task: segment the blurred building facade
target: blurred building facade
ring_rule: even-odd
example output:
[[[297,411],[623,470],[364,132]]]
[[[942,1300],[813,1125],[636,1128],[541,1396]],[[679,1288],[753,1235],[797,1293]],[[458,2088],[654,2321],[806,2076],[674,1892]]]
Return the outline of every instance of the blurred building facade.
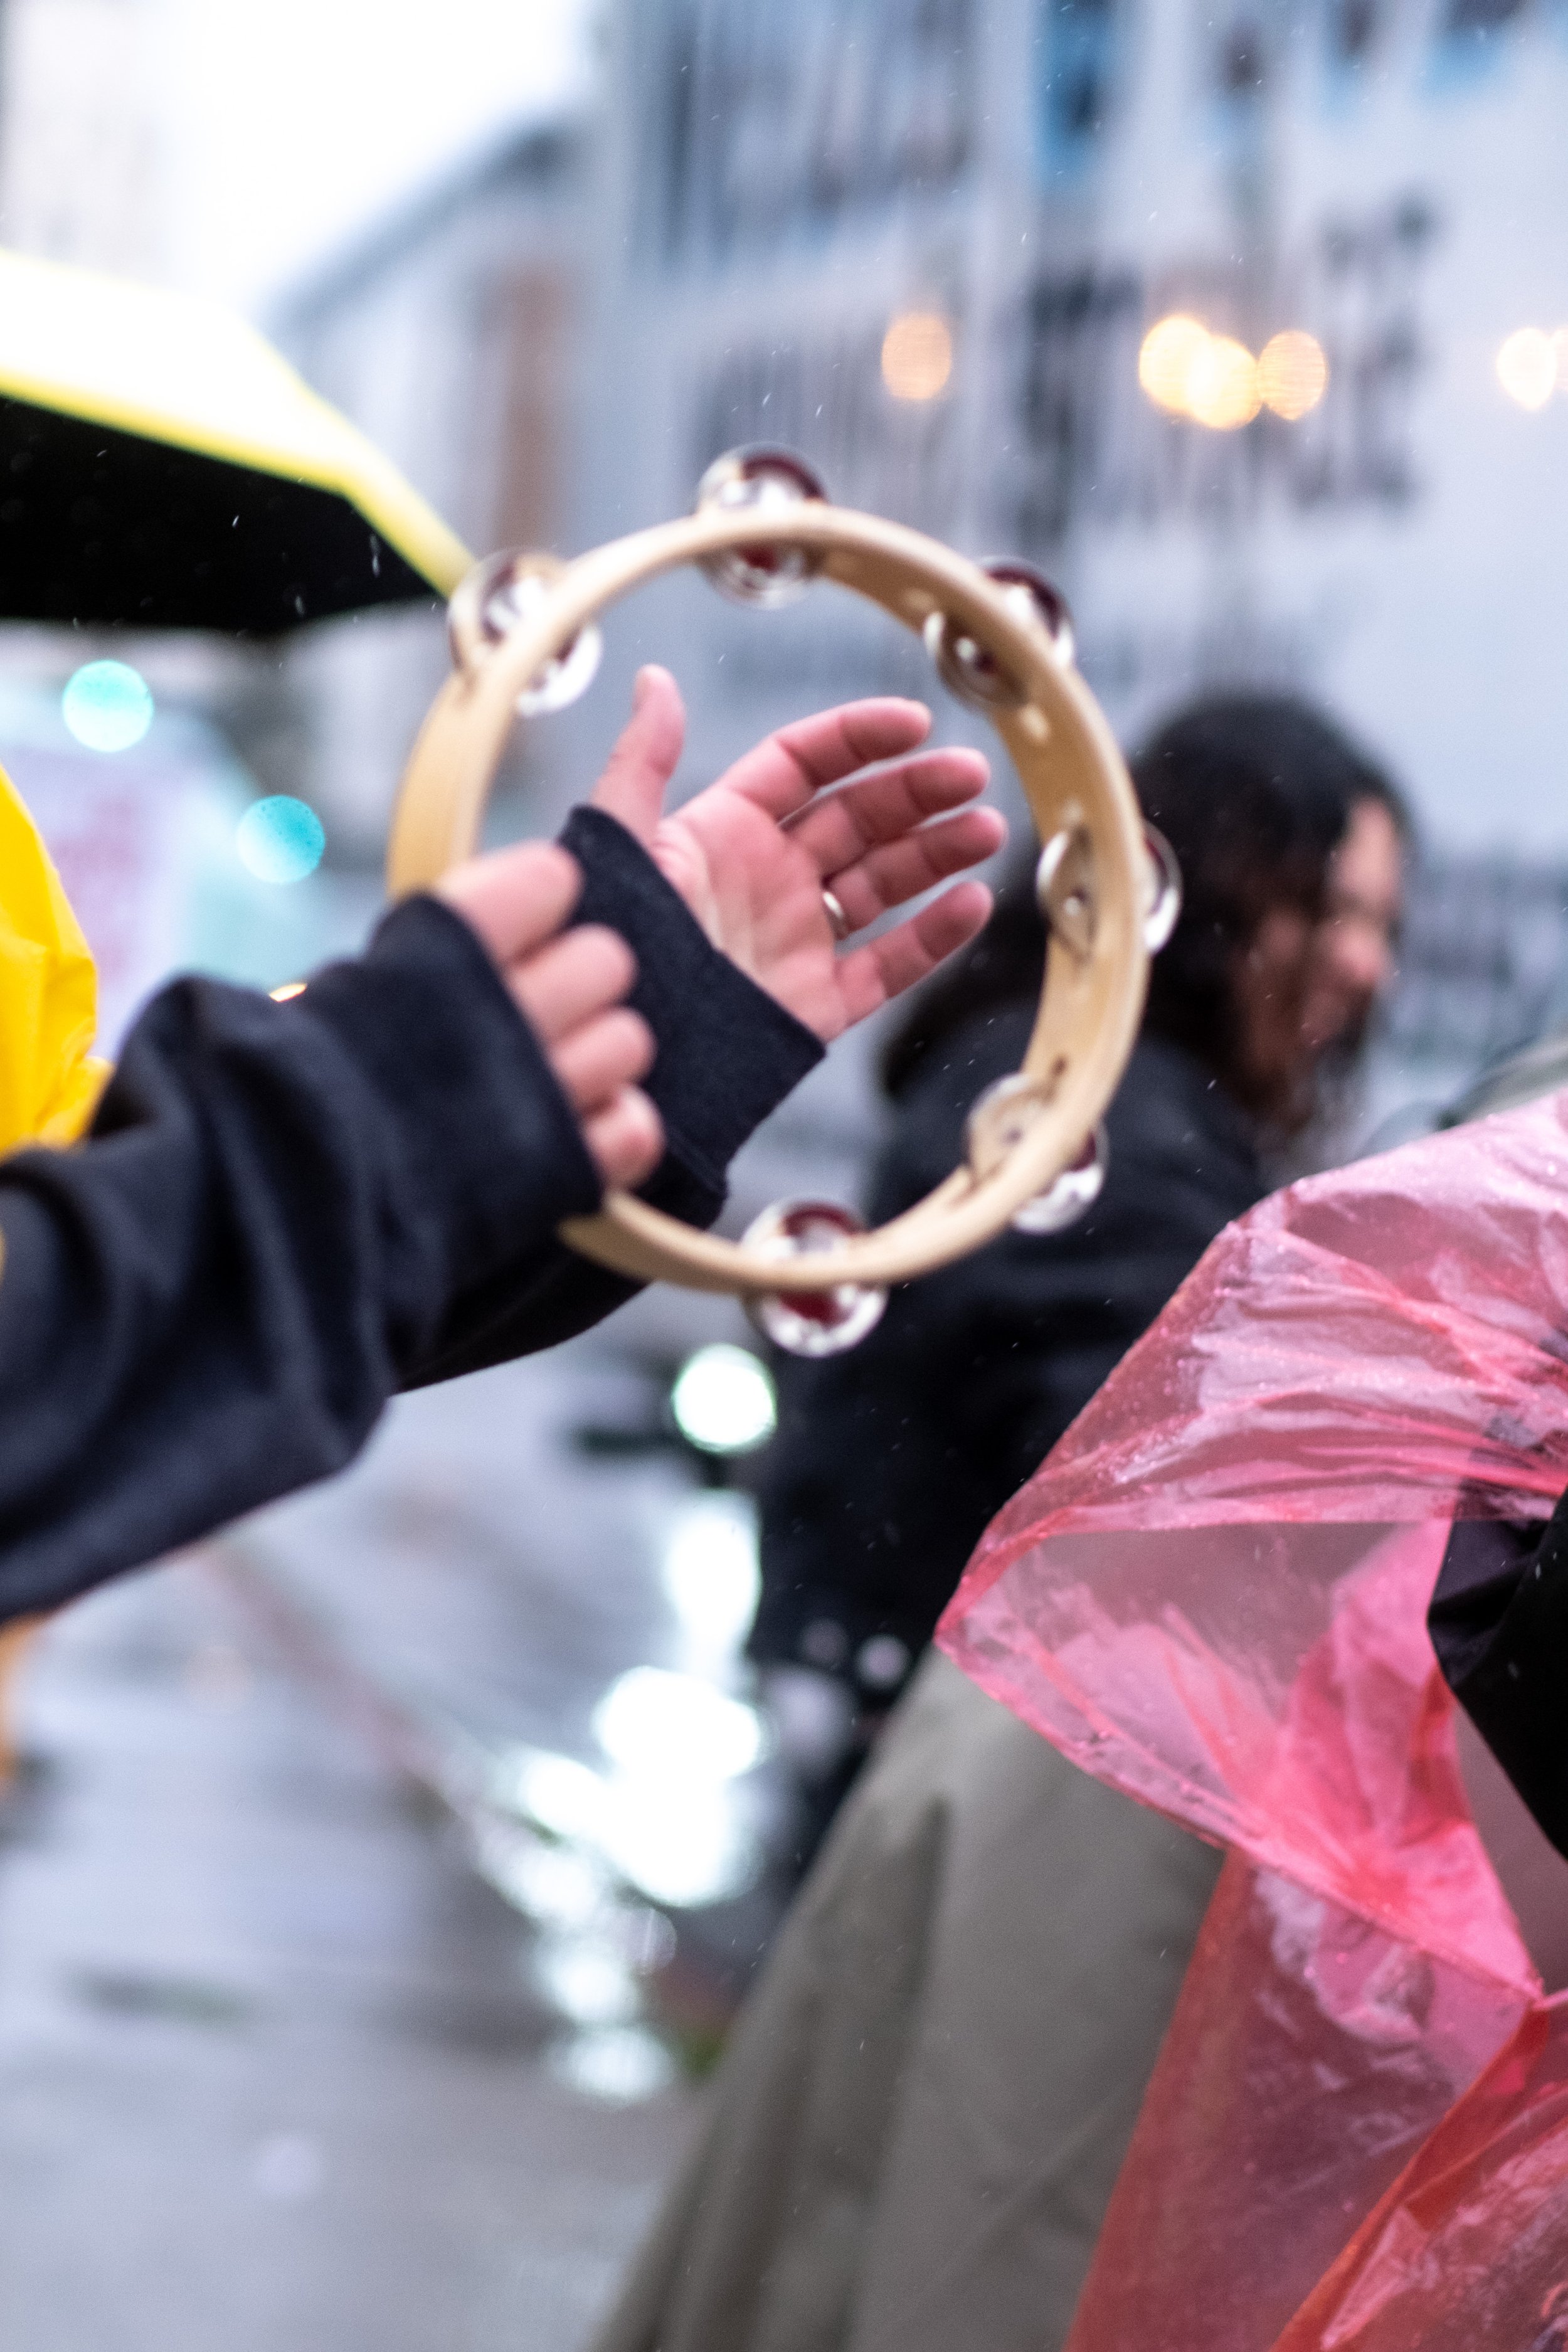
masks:
[[[558,546],[569,536],[571,488],[589,458],[578,432],[587,348],[584,310],[588,219],[582,134],[573,125],[507,138],[417,196],[280,302],[267,324],[313,385],[364,428],[478,553],[506,545]],[[441,615],[416,611],[363,616],[317,630],[289,650],[286,669],[300,722],[303,785],[332,826],[340,853],[373,863],[379,856],[397,778],[422,716],[448,667]],[[519,744],[513,779],[547,805],[557,796],[558,743],[543,730]]]
[[[476,549],[539,541],[570,550],[684,509],[710,457],[745,439],[799,447],[840,499],[910,520],[973,551],[1026,553],[1058,577],[1075,606],[1084,671],[1128,740],[1185,695],[1213,685],[1293,685],[1320,698],[1388,760],[1412,794],[1427,844],[1392,1044],[1425,1091],[1563,1013],[1568,798],[1558,780],[1555,652],[1568,612],[1568,40],[1542,0],[807,0],[785,12],[729,0],[617,0],[596,117],[503,141],[409,203],[283,300],[268,323],[308,376],[378,438]],[[157,277],[168,259],[171,190],[183,184],[160,0],[3,0],[0,28],[0,234],[27,249]],[[604,678],[587,706],[532,730],[514,766],[532,824],[550,824],[597,766],[640,658],[668,658],[691,689],[690,784],[775,721],[815,701],[879,687],[932,690],[919,646],[827,592],[784,615],[740,613],[685,579],[611,618]],[[326,627],[273,667],[179,656],[267,786],[304,791],[326,817],[333,858],[372,869],[405,749],[445,664],[439,615],[416,613]],[[1312,338],[1327,383],[1302,414],[1172,411],[1139,381],[1146,336],[1181,316],[1251,362],[1282,333]],[[1526,328],[1538,339],[1506,390],[1498,355]]]
[[[1411,794],[1427,845],[1391,1042],[1405,1086],[1436,1087],[1567,1010],[1568,815],[1555,650],[1568,626],[1568,48],[1560,17],[1527,0],[810,0],[785,14],[731,0],[641,0],[621,7],[607,105],[595,467],[584,485],[584,540],[682,510],[707,460],[740,441],[782,440],[816,462],[834,492],[984,551],[1026,554],[1056,575],[1074,604],[1083,669],[1126,740],[1194,691],[1233,685],[1300,688],[1385,756]],[[870,677],[872,630],[856,614],[791,627],[707,600],[681,608],[705,698],[718,678],[727,738],[775,717],[780,694],[853,690]],[[1277,407],[1210,397],[1206,420],[1152,400],[1139,377],[1149,331],[1173,316],[1192,320],[1233,355],[1326,362],[1326,385],[1286,382]],[[922,677],[910,648],[883,649],[888,684]]]

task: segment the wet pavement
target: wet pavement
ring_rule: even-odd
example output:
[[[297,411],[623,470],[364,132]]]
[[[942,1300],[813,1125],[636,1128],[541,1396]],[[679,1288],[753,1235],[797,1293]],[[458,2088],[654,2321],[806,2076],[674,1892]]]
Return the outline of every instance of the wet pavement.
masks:
[[[568,2352],[584,2342],[684,2144],[695,2096],[634,2067],[597,2077],[624,2105],[572,2087],[579,2035],[542,1986],[539,1935],[479,1876],[453,1821],[415,1796],[392,1758],[397,1732],[346,1678],[337,1694],[293,1649],[294,1629],[220,1555],[186,1560],[97,1595],[50,1627],[25,1669],[21,1716],[28,1768],[0,1807],[0,2344],[46,2352]],[[595,1676],[647,1644],[649,1610],[616,1612],[612,1592],[575,1613],[546,1578],[530,1605],[527,1571],[509,1581],[491,1563],[492,1601],[531,1654],[506,1705],[533,1691],[536,1728],[549,1712],[551,1645],[562,1659],[556,1720],[579,1729]],[[480,1645],[497,1631],[458,1577],[452,1622]],[[416,1641],[407,1571],[388,1642]],[[415,1559],[452,1549],[450,1528],[405,1549]],[[426,1649],[442,1654],[443,1624],[426,1608]],[[426,1465],[450,1459],[433,1438]]]

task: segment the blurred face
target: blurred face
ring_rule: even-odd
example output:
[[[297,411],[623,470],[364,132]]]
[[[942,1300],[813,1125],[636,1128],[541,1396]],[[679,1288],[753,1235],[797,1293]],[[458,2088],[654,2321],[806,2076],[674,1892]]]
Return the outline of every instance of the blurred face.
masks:
[[[1239,991],[1243,1067],[1259,1101],[1280,1106],[1299,1101],[1317,1063],[1331,1047],[1357,1034],[1393,972],[1394,947],[1401,908],[1402,857],[1397,828],[1381,802],[1358,803],[1331,865],[1323,916],[1316,921],[1294,909],[1272,908],[1261,921],[1244,959]]]
[[[1359,803],[1331,866],[1324,920],[1317,927],[1302,1026],[1304,1048],[1314,1055],[1361,1027],[1391,979],[1402,900],[1403,865],[1400,838],[1387,809],[1377,801]]]

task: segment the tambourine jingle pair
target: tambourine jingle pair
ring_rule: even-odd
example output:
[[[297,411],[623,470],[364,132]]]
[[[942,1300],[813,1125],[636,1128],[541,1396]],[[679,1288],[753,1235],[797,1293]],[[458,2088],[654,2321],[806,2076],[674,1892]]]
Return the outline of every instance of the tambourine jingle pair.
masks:
[[[889,1285],[916,1277],[973,1250],[1009,1226],[1037,1234],[1063,1231],[1093,1202],[1105,1179],[1104,1110],[1121,1076],[1142,1016],[1149,957],[1171,933],[1180,907],[1180,878],[1168,846],[1143,822],[1119,749],[1074,664],[1071,622],[1060,593],[1028,564],[975,562],[907,528],[831,505],[812,470],[787,451],[754,447],[728,454],[708,470],[690,517],[639,532],[565,563],[545,553],[505,553],[479,565],[453,595],[449,618],[455,670],[429,711],[405,776],[388,855],[392,895],[427,887],[474,849],[486,801],[514,720],[559,709],[586,689],[600,663],[599,614],[634,589],[675,568],[695,563],[728,598],[776,608],[826,581],[865,596],[921,635],[945,685],[991,720],[1014,761],[1042,843],[1037,887],[1049,938],[1039,1010],[1020,1070],[988,1087],[969,1113],[965,1161],[914,1208],[872,1232],[848,1209],[824,1201],[787,1200],[763,1213],[738,1244],[684,1225],[627,1192],[610,1192],[599,1213],[562,1227],[572,1247],[625,1276],[739,1295],[770,1339],[790,1352],[825,1356],[858,1343],[880,1318]]]

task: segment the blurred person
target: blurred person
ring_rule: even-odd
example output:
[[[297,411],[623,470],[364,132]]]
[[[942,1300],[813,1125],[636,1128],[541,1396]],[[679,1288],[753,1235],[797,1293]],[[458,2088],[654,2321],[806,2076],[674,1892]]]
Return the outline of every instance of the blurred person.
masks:
[[[977,1540],[1225,1225],[1263,1193],[1262,1150],[1294,1146],[1343,1087],[1390,966],[1399,898],[1401,809],[1386,780],[1325,722],[1292,700],[1230,698],[1196,705],[1162,730],[1133,766],[1142,805],[1175,846],[1185,881],[1184,916],[1152,968],[1143,1030],[1107,1118],[1109,1169],[1103,1194],[1079,1223],[1056,1238],[1013,1234],[894,1295],[879,1327],[851,1355],[776,1362],[781,1431],[760,1470],[763,1594],[750,1643],[784,1727],[805,1742],[804,1862],[930,1637]],[[987,1085],[1020,1066],[1037,1008],[1046,944],[1031,870],[1018,869],[983,936],[916,1004],[883,1058],[895,1123],[872,1177],[870,1212],[879,1221],[903,1213],[962,1159],[965,1115]]]
[[[595,1209],[606,1184],[644,1184],[646,1197],[697,1223],[717,1215],[732,1152],[842,1030],[917,980],[981,928],[991,904],[982,885],[962,882],[883,936],[838,951],[823,892],[845,885],[867,920],[992,854],[1005,830],[995,813],[972,807],[988,771],[973,751],[921,751],[930,714],[910,701],[867,699],[780,730],[673,816],[661,813],[685,731],[675,680],[651,668],[639,675],[634,713],[593,796],[554,845],[524,845],[473,862],[391,910],[363,955],[325,968],[289,1002],[203,980],[181,979],[151,1000],[97,1102],[91,961],[31,822],[8,784],[0,789],[0,1620],[49,1608],[351,1460],[394,1392],[493,1364],[584,1328],[635,1289],[557,1241],[561,1220]]]
[[[928,1654],[885,1727],[742,2014],[707,2126],[595,2352],[1047,2352],[1061,2343],[1222,1857],[1187,1833],[1084,1775],[937,1653]],[[1263,1150],[1308,1124],[1331,1066],[1347,1067],[1392,966],[1405,819],[1394,787],[1336,729],[1296,700],[1257,697],[1204,701],[1163,727],[1132,765],[1141,803],[1175,847],[1186,884],[1182,920],[1154,968],[1143,1032],[1107,1119],[1111,1152],[1101,1198],[1069,1234],[1005,1237],[892,1297],[882,1324],[855,1353],[781,1367],[782,1431],[762,1476],[764,1595],[753,1637],[789,1734],[791,1704],[837,1676],[839,1752],[819,1761],[818,1818],[848,1781],[908,1658],[922,1653],[974,1543],[1225,1225],[1264,1193]],[[886,1058],[896,1123],[871,1186],[878,1218],[907,1208],[961,1158],[966,1112],[990,1081],[1018,1066],[1036,1011],[1045,944],[1028,876],[1017,876],[983,937],[918,1003]]]

